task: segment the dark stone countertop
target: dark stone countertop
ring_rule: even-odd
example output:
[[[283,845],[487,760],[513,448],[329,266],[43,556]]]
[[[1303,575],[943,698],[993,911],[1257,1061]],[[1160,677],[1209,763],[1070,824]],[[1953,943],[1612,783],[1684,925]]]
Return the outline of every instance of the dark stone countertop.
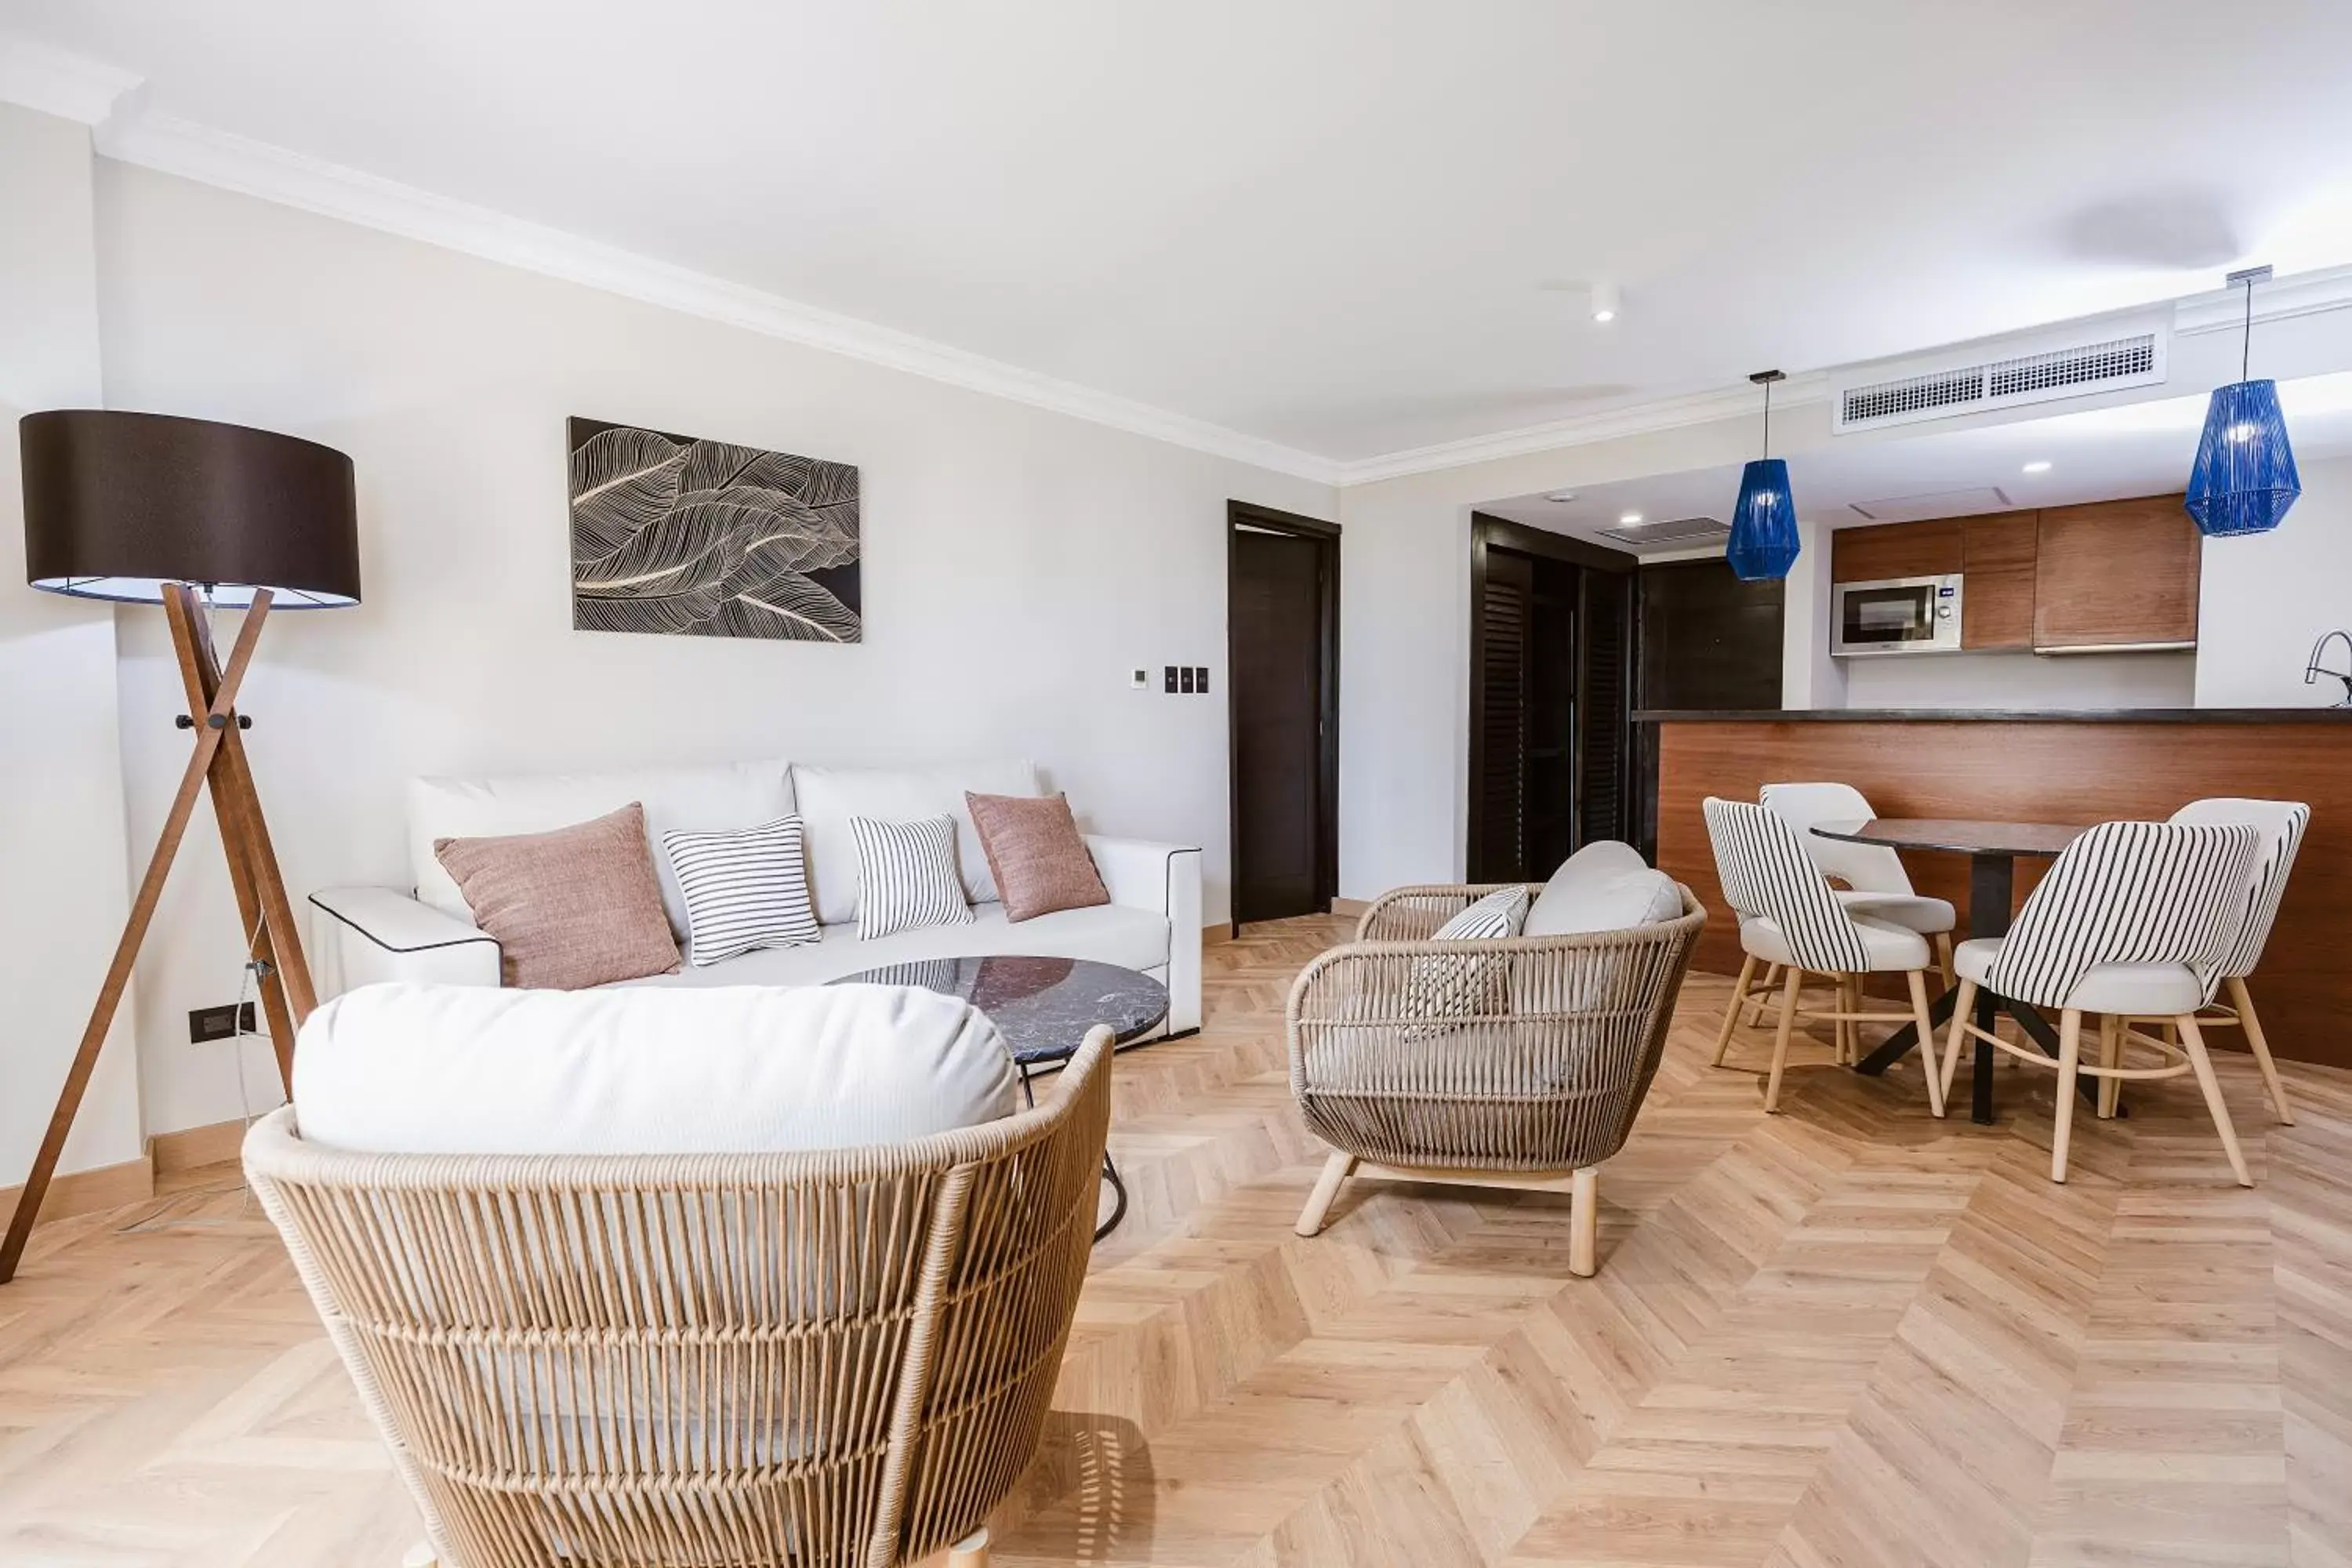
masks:
[[[2165,708],[2089,710],[1820,709],[1816,710],[1636,710],[1632,716],[1636,722],[1987,722],[2121,723],[2352,723],[2352,708],[2299,707],[2295,708]]]

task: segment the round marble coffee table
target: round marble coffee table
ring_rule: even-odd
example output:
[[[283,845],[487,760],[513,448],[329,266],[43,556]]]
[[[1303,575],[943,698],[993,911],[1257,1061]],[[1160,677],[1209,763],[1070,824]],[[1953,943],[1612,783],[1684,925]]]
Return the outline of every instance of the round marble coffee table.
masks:
[[[1163,1022],[1170,1007],[1166,986],[1139,972],[1097,961],[1024,955],[989,955],[912,961],[847,974],[829,983],[914,985],[964,998],[991,1019],[1012,1048],[1026,1100],[1034,1106],[1033,1071],[1068,1061],[1095,1026],[1109,1027],[1118,1046],[1136,1041]],[[1122,1221],[1129,1204],[1124,1184],[1107,1152],[1103,1173],[1116,1198],[1111,1215],[1097,1227],[1097,1241]]]

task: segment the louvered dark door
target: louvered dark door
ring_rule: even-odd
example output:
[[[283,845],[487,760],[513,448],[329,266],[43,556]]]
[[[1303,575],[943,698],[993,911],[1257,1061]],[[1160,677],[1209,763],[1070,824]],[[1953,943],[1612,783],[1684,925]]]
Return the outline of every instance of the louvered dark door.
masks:
[[[1526,755],[1529,717],[1528,637],[1533,593],[1531,563],[1524,557],[1496,550],[1489,552],[1477,627],[1478,733],[1481,765],[1477,780],[1478,829],[1471,858],[1473,877],[1481,881],[1519,876],[1526,851]]]
[[[1578,846],[1601,839],[1631,838],[1628,805],[1631,728],[1630,709],[1632,623],[1631,576],[1587,571],[1584,577],[1583,610],[1579,618],[1581,677],[1578,717]]]

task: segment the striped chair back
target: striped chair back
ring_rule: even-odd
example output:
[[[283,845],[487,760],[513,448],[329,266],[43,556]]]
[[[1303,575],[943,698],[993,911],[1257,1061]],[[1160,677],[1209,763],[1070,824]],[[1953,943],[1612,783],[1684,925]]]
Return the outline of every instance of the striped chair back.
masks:
[[[2223,973],[2223,963],[2242,926],[2260,835],[2244,824],[2169,824],[2117,820],[2095,826],[2070,844],[2025,904],[1986,977],[1996,994],[2045,1008],[2061,1008],[2089,969],[2104,963],[2166,963],[2184,965],[2197,975],[2210,1002]]]
[[[2171,823],[2243,824],[2253,826],[2261,836],[2252,883],[2242,922],[2220,973],[2225,977],[2242,978],[2252,973],[2258,964],[2278,911],[2287,880],[2310,819],[2310,807],[2301,803],[2229,797],[2194,801],[2172,815]]]
[[[1870,969],[1869,952],[1862,935],[1790,823],[1763,805],[1708,797],[1702,805],[1726,900],[1743,920],[1761,916],[1774,921],[1801,968],[1824,973],[1864,973]]]
[[[1876,816],[1868,800],[1855,787],[1840,782],[1766,783],[1759,793],[1763,805],[1789,821],[1798,830],[1801,845],[1824,873],[1860,891],[1911,895],[1915,889],[1897,854],[1892,847],[1822,837],[1809,831],[1815,824],[1864,822]]]

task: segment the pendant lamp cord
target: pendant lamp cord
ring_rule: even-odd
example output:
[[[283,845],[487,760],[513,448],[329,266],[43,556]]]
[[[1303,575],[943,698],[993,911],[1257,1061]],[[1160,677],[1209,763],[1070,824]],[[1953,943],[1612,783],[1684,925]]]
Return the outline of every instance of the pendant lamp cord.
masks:
[[[1762,457],[1769,458],[1769,435],[1770,393],[1771,383],[1768,380],[1764,384],[1763,447]]]
[[[2242,339],[2242,383],[2247,379],[2250,372],[2250,356],[2252,297],[2255,280],[2249,277],[2245,286],[2246,295],[2243,333]]]

